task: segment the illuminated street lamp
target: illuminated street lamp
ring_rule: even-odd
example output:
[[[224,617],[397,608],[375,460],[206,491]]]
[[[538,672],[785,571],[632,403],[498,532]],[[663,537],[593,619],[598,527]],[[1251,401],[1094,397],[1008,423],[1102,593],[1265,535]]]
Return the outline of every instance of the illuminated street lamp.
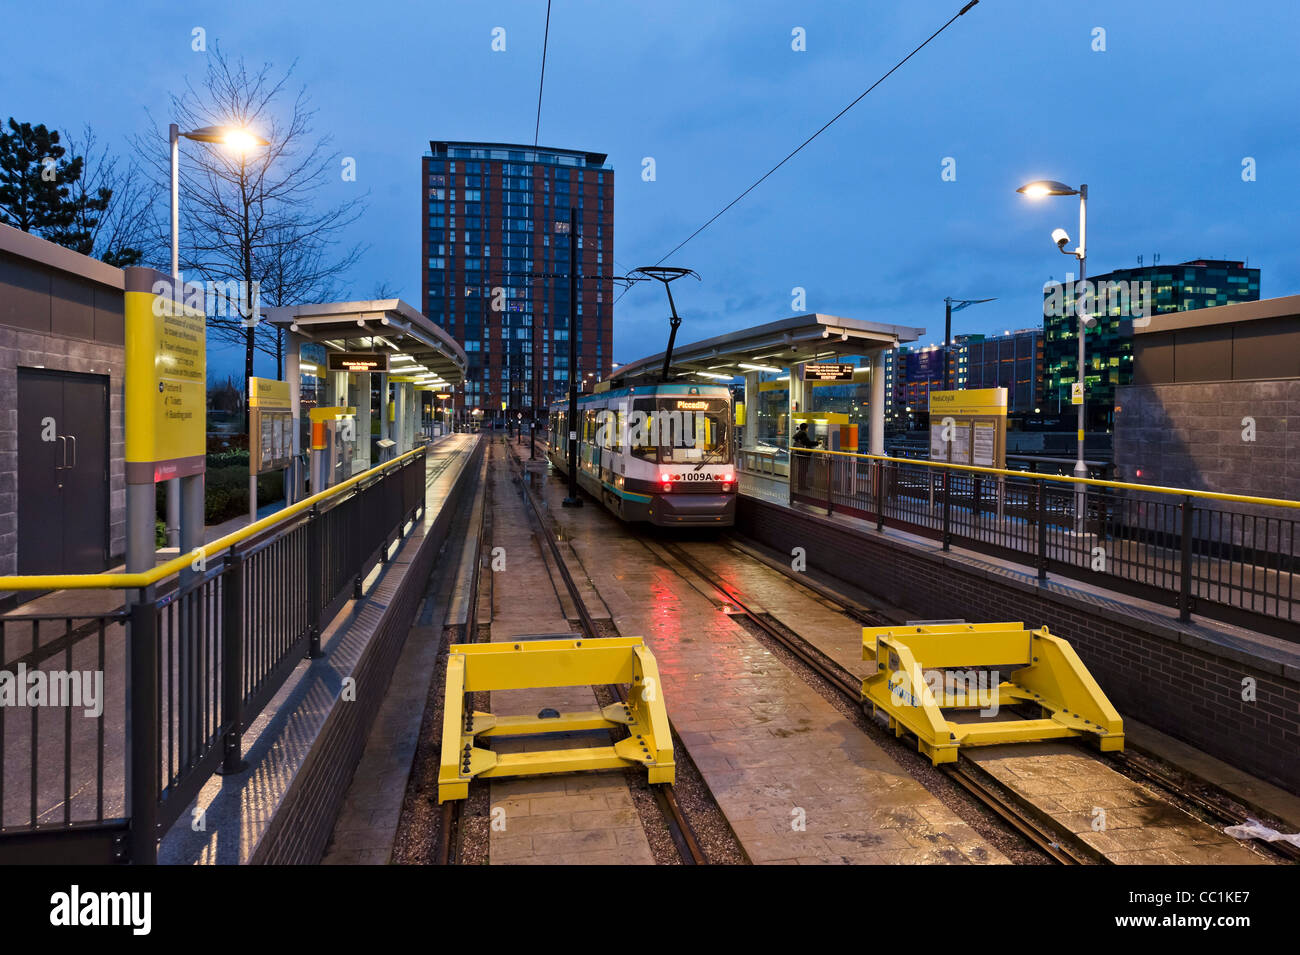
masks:
[[[240,126],[209,126],[182,133],[176,123],[169,124],[170,157],[171,273],[174,285],[173,294],[183,298],[183,293],[180,288],[179,251],[179,138],[183,137],[197,142],[226,144],[242,153],[256,146],[269,146],[269,141]],[[167,519],[166,534],[168,546],[179,546],[184,552],[202,544],[204,504],[201,489],[189,495],[193,500],[182,501],[183,492],[178,478],[167,481]],[[182,520],[182,509],[187,511],[187,517]],[[251,507],[256,507],[254,493]],[[182,479],[194,483],[194,478]]]
[[[1079,196],[1079,245],[1073,252],[1065,247],[1070,241],[1067,231],[1057,228],[1051,235],[1061,253],[1076,257],[1079,269],[1078,292],[1074,298],[1078,320],[1078,384],[1080,401],[1077,406],[1077,456],[1074,471],[1075,477],[1086,478],[1088,474],[1084,459],[1085,397],[1085,330],[1095,322],[1083,305],[1087,300],[1084,283],[1086,276],[1086,207],[1088,188],[1084,183],[1076,189],[1058,181],[1038,180],[1020,187],[1017,192],[1032,198]],[[1080,484],[1076,486],[1076,531],[1082,533],[1084,522],[1084,485]]]
[[[171,272],[174,280],[179,280],[179,175],[179,139],[183,137],[198,142],[224,144],[242,153],[255,147],[269,145],[269,141],[244,127],[236,126],[207,126],[188,132],[180,132],[178,125],[173,123],[169,127],[169,134],[171,154]]]

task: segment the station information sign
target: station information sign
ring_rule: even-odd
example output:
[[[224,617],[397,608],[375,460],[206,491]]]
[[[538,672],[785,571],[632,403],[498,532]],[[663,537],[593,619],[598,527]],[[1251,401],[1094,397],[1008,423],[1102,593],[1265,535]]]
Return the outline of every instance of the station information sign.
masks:
[[[293,454],[293,426],[289,382],[257,378],[249,378],[250,470],[252,474],[261,474],[288,467]]]
[[[389,352],[329,352],[327,366],[329,371],[342,371],[356,373],[389,373]]]
[[[930,460],[980,467],[1005,468],[1007,388],[950,391],[932,391],[929,395],[930,433]]]
[[[803,381],[852,381],[855,370],[855,365],[848,363],[805,363],[803,367]]]
[[[147,484],[204,473],[206,457],[206,375],[205,316],[201,289],[197,285],[175,294],[171,278],[152,269],[136,267],[128,269],[124,299],[125,385],[124,389],[126,478],[129,484]],[[192,299],[185,301],[186,291],[194,290]]]

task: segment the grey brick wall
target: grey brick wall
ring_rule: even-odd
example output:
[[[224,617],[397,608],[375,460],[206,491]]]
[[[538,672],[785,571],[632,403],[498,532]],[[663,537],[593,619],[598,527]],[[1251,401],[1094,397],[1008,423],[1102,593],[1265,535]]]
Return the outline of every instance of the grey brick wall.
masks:
[[[1119,711],[1198,747],[1216,757],[1294,792],[1300,792],[1300,652],[1261,656],[1242,648],[1217,644],[1193,631],[1079,596],[1041,588],[1023,577],[913,546],[906,542],[742,495],[737,511],[737,531],[787,554],[795,545],[805,548],[809,565],[928,619],[963,618],[973,622],[1020,621],[1031,627],[1045,626],[1070,642]],[[1256,701],[1242,701],[1242,681],[1248,677],[1256,682]]]
[[[1117,389],[1114,443],[1116,469],[1122,480],[1256,496],[1300,500],[1300,379],[1206,382],[1123,386]],[[1243,417],[1255,419],[1255,441],[1243,441]]]

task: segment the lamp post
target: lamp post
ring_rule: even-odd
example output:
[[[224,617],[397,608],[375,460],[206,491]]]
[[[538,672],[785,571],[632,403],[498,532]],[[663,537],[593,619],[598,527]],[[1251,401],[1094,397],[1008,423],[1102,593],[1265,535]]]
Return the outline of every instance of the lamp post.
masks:
[[[945,370],[944,381],[946,390],[951,390],[956,382],[949,380],[948,365],[949,350],[952,345],[952,336],[951,327],[952,313],[973,305],[997,300],[993,298],[974,300],[964,300],[945,297],[945,326],[944,349]]]
[[[176,287],[173,292],[183,297],[179,264],[179,140],[183,137],[197,142],[225,144],[242,151],[260,145],[270,145],[267,140],[242,127],[234,126],[209,126],[182,133],[177,124],[171,123],[169,128],[170,164],[171,276]],[[202,545],[204,510],[202,474],[182,479],[172,479],[167,482],[167,543],[185,552]],[[256,508],[255,495],[251,507]]]
[[[1079,400],[1077,404],[1077,455],[1073,474],[1078,478],[1086,478],[1088,473],[1084,458],[1085,438],[1085,330],[1094,322],[1085,303],[1092,301],[1085,291],[1086,269],[1086,207],[1088,188],[1084,183],[1076,189],[1058,181],[1040,180],[1023,185],[1016,191],[1031,198],[1079,195],[1079,224],[1078,247],[1072,251],[1065,248],[1069,241],[1069,234],[1063,229],[1055,229],[1052,236],[1060,252],[1077,258],[1079,271],[1077,293],[1073,298],[1078,319],[1078,378]],[[1076,532],[1082,533],[1084,526],[1085,485],[1079,484],[1076,488]]]

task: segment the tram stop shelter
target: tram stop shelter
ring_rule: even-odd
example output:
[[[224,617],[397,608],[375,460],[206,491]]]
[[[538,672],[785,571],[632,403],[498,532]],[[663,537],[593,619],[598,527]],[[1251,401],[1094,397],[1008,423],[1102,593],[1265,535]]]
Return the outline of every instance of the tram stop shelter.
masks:
[[[399,299],[280,306],[269,310],[267,320],[286,331],[286,373],[293,424],[293,466],[290,478],[291,500],[299,499],[303,489],[303,449],[312,447],[313,490],[319,490],[414,448],[418,437],[451,423],[438,417],[453,389],[464,381],[467,358],[461,345],[414,307]]]
[[[885,352],[918,339],[925,329],[811,312],[673,348],[669,378],[723,383],[744,380],[743,403],[738,402],[736,421],[742,440],[737,456],[742,468],[781,478],[788,476],[787,455],[792,431],[805,421],[827,449],[883,454],[887,379],[891,377]],[[620,367],[610,382],[663,372],[664,352]],[[858,440],[859,423],[866,424],[866,441]]]

